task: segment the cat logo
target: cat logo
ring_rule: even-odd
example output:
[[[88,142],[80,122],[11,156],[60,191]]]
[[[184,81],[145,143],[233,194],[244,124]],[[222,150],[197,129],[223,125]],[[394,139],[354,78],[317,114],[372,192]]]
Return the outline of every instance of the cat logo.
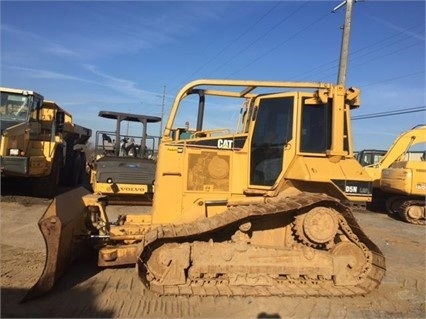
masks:
[[[220,149],[232,149],[233,144],[233,140],[228,140],[218,139],[217,146]]]

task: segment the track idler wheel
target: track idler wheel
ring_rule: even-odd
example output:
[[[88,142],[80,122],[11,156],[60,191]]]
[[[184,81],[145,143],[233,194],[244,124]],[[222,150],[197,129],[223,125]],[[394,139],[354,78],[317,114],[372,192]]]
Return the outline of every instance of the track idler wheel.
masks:
[[[425,219],[426,212],[426,208],[423,203],[412,201],[414,202],[409,202],[405,203],[399,207],[398,211],[399,215],[402,220],[413,224],[424,225],[426,224]]]
[[[356,284],[358,281],[358,277],[361,275],[366,263],[366,257],[362,249],[353,243],[344,241],[339,243],[333,247],[330,251],[331,255],[339,260],[338,257],[342,257],[342,262],[338,263],[337,270],[338,268],[337,274],[335,277],[335,281],[336,285],[341,285]]]
[[[174,243],[166,244],[155,250],[152,255],[147,264],[148,273],[148,277],[150,280],[154,280],[161,284],[168,285],[173,285],[184,284],[186,280],[185,270],[189,267],[190,249],[190,245],[187,243],[182,244]]]

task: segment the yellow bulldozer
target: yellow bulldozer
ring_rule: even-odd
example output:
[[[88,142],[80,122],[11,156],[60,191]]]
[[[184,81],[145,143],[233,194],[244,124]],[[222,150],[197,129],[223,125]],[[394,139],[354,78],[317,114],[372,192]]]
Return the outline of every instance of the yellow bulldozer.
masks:
[[[346,296],[363,295],[378,287],[385,273],[385,259],[379,248],[362,232],[347,203],[351,201],[371,201],[371,179],[353,155],[350,112],[359,106],[359,90],[329,83],[222,80],[209,79],[190,82],[180,90],[174,100],[159,148],[153,205],[149,213],[120,216],[112,223],[107,216],[105,196],[88,193],[82,187],[56,197],[40,220],[39,225],[47,246],[47,257],[44,270],[39,280],[27,294],[26,299],[34,298],[50,290],[66,268],[86,245],[96,248],[99,266],[136,265],[141,280],[147,288],[161,295],[211,295]],[[196,123],[188,136],[182,137],[182,123]]]

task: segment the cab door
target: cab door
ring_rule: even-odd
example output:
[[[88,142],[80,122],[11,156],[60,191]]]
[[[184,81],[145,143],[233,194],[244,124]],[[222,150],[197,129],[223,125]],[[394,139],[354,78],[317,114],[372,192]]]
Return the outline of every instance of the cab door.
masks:
[[[257,99],[255,111],[252,117],[254,125],[251,131],[249,184],[253,187],[270,187],[274,185],[282,171],[286,160],[285,155],[289,145],[293,138],[294,107],[297,100],[297,93],[285,94],[263,96]]]

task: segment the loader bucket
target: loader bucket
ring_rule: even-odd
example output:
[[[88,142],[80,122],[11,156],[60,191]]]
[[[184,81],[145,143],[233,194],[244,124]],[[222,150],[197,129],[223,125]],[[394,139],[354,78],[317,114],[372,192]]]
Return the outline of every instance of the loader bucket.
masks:
[[[50,291],[67,268],[75,259],[84,248],[85,243],[82,235],[88,234],[85,231],[85,206],[81,197],[90,193],[86,188],[79,187],[54,198],[47,209],[39,220],[38,225],[44,239],[46,247],[46,258],[43,272],[37,282],[27,293],[22,302],[34,299]]]

